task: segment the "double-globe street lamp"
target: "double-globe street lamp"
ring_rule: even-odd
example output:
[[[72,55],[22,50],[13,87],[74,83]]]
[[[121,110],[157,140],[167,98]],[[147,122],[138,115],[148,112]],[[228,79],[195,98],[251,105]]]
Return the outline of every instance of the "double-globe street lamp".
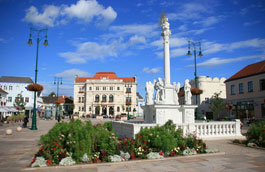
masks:
[[[58,104],[60,103],[59,100],[59,85],[62,85],[62,77],[55,77],[54,80],[54,85],[57,85],[57,100],[58,102],[56,104],[56,112],[55,119],[58,120]]]
[[[194,59],[195,73],[194,71],[195,81],[195,88],[198,89],[198,84],[197,69],[196,57],[197,53],[197,48],[199,48],[199,52],[198,56],[203,56],[201,49],[201,42],[199,41],[194,41],[196,42],[189,40],[188,43],[188,51],[187,55],[190,56],[192,55],[191,50],[192,49],[193,51]],[[198,96],[196,93],[195,98],[195,104],[198,105],[199,99],[198,101]],[[195,111],[195,118],[198,118],[198,106]]]
[[[45,46],[49,46],[48,45],[47,35],[48,29],[37,29],[32,27],[31,26],[30,31],[29,39],[27,43],[29,45],[33,45],[32,39],[33,37],[36,38],[37,44],[36,62],[35,77],[35,83],[37,83],[37,79],[38,65],[38,58],[39,44],[41,39],[45,38],[43,45]],[[34,105],[33,109],[32,124],[31,130],[37,130],[36,117],[36,91],[34,91]],[[33,34],[34,33],[36,34]]]

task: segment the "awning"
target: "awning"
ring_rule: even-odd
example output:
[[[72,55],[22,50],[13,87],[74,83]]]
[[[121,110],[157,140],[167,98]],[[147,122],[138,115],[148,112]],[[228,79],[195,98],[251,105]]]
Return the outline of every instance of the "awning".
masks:
[[[0,107],[0,112],[8,112],[8,110],[6,108],[2,107]]]

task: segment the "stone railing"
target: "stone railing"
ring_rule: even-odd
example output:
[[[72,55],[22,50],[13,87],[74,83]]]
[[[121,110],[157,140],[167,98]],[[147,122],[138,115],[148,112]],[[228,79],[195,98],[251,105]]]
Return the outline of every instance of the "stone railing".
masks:
[[[185,135],[190,134],[188,133],[194,134],[199,138],[205,139],[206,138],[226,137],[237,136],[242,136],[241,133],[240,124],[240,120],[235,120],[237,121],[225,122],[207,122],[188,124],[176,124],[177,128],[181,128],[183,130],[183,134]],[[141,129],[148,128],[152,128],[158,125],[156,124],[149,124],[138,121],[133,122],[115,121],[114,123],[113,121],[113,126],[114,132],[118,134],[121,137],[125,137],[123,136],[135,138],[134,137]]]

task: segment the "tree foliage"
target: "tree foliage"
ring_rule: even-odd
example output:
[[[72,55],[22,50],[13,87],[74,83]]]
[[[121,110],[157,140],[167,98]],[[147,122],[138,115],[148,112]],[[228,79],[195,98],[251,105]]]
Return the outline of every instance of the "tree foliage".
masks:
[[[221,92],[217,93],[213,93],[215,94],[211,97],[210,103],[210,106],[209,107],[211,111],[212,111],[217,118],[219,118],[221,112],[225,109],[225,104],[226,106],[224,99],[220,97]]]
[[[51,92],[48,96],[49,97],[56,97],[56,96],[55,92]]]
[[[16,98],[15,101],[15,103],[13,104],[15,108],[19,108],[24,109],[24,108],[26,104],[26,102],[25,102],[23,97],[22,94],[23,93],[19,93]]]

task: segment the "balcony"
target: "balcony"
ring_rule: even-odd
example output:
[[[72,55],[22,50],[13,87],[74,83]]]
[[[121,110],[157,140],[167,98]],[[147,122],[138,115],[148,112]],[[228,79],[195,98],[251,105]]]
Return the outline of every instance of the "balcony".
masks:
[[[130,101],[126,101],[126,105],[131,105],[133,103]]]
[[[99,100],[95,100],[96,103],[99,103]]]
[[[105,100],[100,101],[103,103],[104,103],[108,102]]]
[[[80,92],[77,92],[81,94],[85,92],[83,91],[79,91]]]
[[[128,94],[132,92],[130,90],[125,90],[127,91],[124,93]]]

